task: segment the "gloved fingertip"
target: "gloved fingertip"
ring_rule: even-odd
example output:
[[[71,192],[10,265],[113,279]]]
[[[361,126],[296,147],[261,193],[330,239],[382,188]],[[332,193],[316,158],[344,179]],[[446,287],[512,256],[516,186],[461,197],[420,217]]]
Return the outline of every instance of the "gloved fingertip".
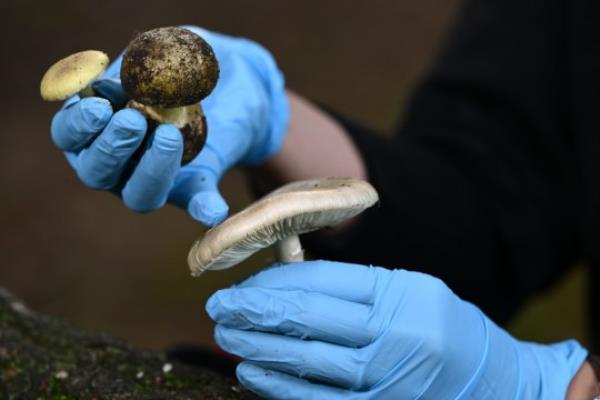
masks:
[[[218,344],[220,348],[228,352],[233,352],[233,350],[229,348],[227,337],[226,333],[224,332],[225,328],[221,325],[216,325],[214,331],[214,339],[217,344]]]
[[[66,109],[79,102],[81,99],[79,95],[73,95],[64,102],[61,108],[61,110],[62,110]]]
[[[161,124],[156,129],[154,138],[153,143],[153,147],[155,147],[161,151],[168,152],[183,152],[183,138],[180,132],[174,125],[170,124]]]
[[[116,113],[113,118],[113,122],[117,128],[133,131],[141,134],[145,133],[147,129],[147,123],[146,118],[138,111],[130,108],[126,108],[121,110]]]
[[[204,225],[211,227],[223,221],[227,217],[228,211],[228,207],[225,201],[219,193],[215,191],[206,191],[197,194],[191,199],[188,208],[189,214],[195,219]]]
[[[127,208],[133,211],[138,213],[143,214],[149,213],[157,210],[164,206],[166,200],[154,202],[149,202],[127,187],[122,191],[123,202]]]
[[[101,97],[93,96],[88,96],[90,97],[86,97],[80,98],[79,102],[79,106],[84,109],[91,108],[95,106],[97,106],[105,108],[111,108],[110,102],[106,99]]]
[[[216,293],[207,301],[206,310],[210,317],[219,325],[227,328],[245,330],[252,329],[261,324],[259,322],[264,314],[265,304],[269,304],[269,298],[263,294],[260,290],[254,289],[223,289]],[[277,317],[269,318],[270,323],[276,325]]]
[[[51,122],[51,137],[56,146],[65,151],[74,151],[87,143],[91,137],[101,131],[108,124],[113,113],[112,107],[108,101],[104,99],[96,97],[89,97],[76,102],[56,113]]]
[[[221,291],[218,291],[212,295],[211,296],[206,303],[205,308],[206,311],[209,316],[213,321],[218,322],[217,320],[220,313],[219,314],[220,308],[220,296]]]
[[[108,100],[98,97],[88,97],[81,100],[79,104],[81,115],[84,120],[90,128],[100,129],[104,127],[114,112],[111,105]]]
[[[256,380],[268,377],[268,371],[258,366],[248,362],[242,362],[237,366],[236,371],[236,375],[238,379],[241,383],[245,385],[250,384],[256,381]]]

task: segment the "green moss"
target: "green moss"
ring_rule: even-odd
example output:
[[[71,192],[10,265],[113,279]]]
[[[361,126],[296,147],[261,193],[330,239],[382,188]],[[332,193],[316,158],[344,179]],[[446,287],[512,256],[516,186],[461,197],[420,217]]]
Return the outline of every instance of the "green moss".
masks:
[[[107,399],[116,400],[173,399],[177,400],[200,399],[248,399],[254,397],[240,387],[232,380],[208,370],[168,361],[173,366],[170,371],[164,373],[163,368],[167,361],[163,353],[138,350],[104,335],[87,333],[76,329],[62,322],[34,314],[13,299],[7,292],[0,290],[0,398],[10,400],[27,398],[61,400],[96,400]]]

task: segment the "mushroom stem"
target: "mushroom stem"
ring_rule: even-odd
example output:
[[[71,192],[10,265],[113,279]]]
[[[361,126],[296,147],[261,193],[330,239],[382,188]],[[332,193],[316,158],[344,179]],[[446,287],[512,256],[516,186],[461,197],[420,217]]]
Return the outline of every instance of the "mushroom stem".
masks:
[[[169,108],[165,108],[157,106],[146,105],[131,99],[126,106],[136,109],[141,112],[147,117],[149,121],[156,123],[169,123],[175,125],[180,131],[184,139],[184,150],[182,160],[182,165],[189,163],[200,151],[203,146],[206,139],[207,127],[201,104],[195,104],[184,106],[180,106]]]
[[[198,113],[198,108],[202,110],[199,104],[169,108],[164,108],[157,106],[146,105],[135,101],[131,101],[129,106],[137,109],[142,112],[155,121],[162,123],[171,123],[180,128],[190,124],[194,119]]]
[[[275,244],[275,248],[276,258],[278,262],[286,263],[295,262],[299,262],[304,261],[304,252],[298,235],[291,235],[281,240]]]
[[[78,92],[79,97],[82,98],[96,96],[96,94],[94,90],[91,85],[91,83],[84,88]]]

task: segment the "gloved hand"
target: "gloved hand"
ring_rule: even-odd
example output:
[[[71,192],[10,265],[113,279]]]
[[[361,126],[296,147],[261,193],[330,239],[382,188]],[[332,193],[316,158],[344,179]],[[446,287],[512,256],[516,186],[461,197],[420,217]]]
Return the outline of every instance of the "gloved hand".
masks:
[[[157,128],[148,148],[136,166],[130,160],[142,142],[146,131],[146,121],[140,113],[132,109],[121,109],[128,100],[119,83],[121,56],[108,68],[102,79],[92,85],[100,97],[91,97],[80,100],[77,96],[67,101],[62,109],[54,117],[51,127],[52,138],[56,145],[65,152],[68,160],[82,181],[89,187],[117,192],[129,208],[142,212],[154,210],[164,205],[167,200],[187,210],[192,217],[206,225],[214,225],[226,217],[229,208],[218,191],[218,184],[225,172],[233,166],[261,163],[274,154],[282,145],[287,127],[289,112],[283,77],[270,54],[256,43],[242,38],[235,38],[193,27],[186,27],[204,38],[212,46],[220,65],[220,78],[214,91],[202,102],[208,125],[208,137],[204,148],[194,160],[183,168],[179,167],[183,146],[182,138],[174,126],[166,124]]]
[[[588,354],[575,340],[548,345],[520,342],[490,321],[477,307],[460,299],[440,280],[421,273],[322,261],[315,261],[278,266],[261,272],[238,285],[215,293],[207,302],[207,312],[218,323],[214,337],[223,349],[247,360],[238,366],[237,375],[243,385],[262,396],[275,399],[434,399],[565,399],[568,385]]]

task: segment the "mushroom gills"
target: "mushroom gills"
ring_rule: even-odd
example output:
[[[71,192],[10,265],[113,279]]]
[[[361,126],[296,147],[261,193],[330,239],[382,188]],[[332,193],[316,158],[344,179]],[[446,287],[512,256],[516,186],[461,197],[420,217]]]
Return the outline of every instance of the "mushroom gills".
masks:
[[[193,276],[197,276],[206,270],[216,270],[229,268],[246,259],[259,250],[276,243],[278,260],[284,262],[303,261],[302,249],[297,235],[336,225],[357,215],[378,201],[378,195],[374,188],[366,182],[351,178],[339,178],[338,177],[295,182],[284,186],[259,200],[206,232],[204,236],[195,242],[188,255],[188,262]]]

